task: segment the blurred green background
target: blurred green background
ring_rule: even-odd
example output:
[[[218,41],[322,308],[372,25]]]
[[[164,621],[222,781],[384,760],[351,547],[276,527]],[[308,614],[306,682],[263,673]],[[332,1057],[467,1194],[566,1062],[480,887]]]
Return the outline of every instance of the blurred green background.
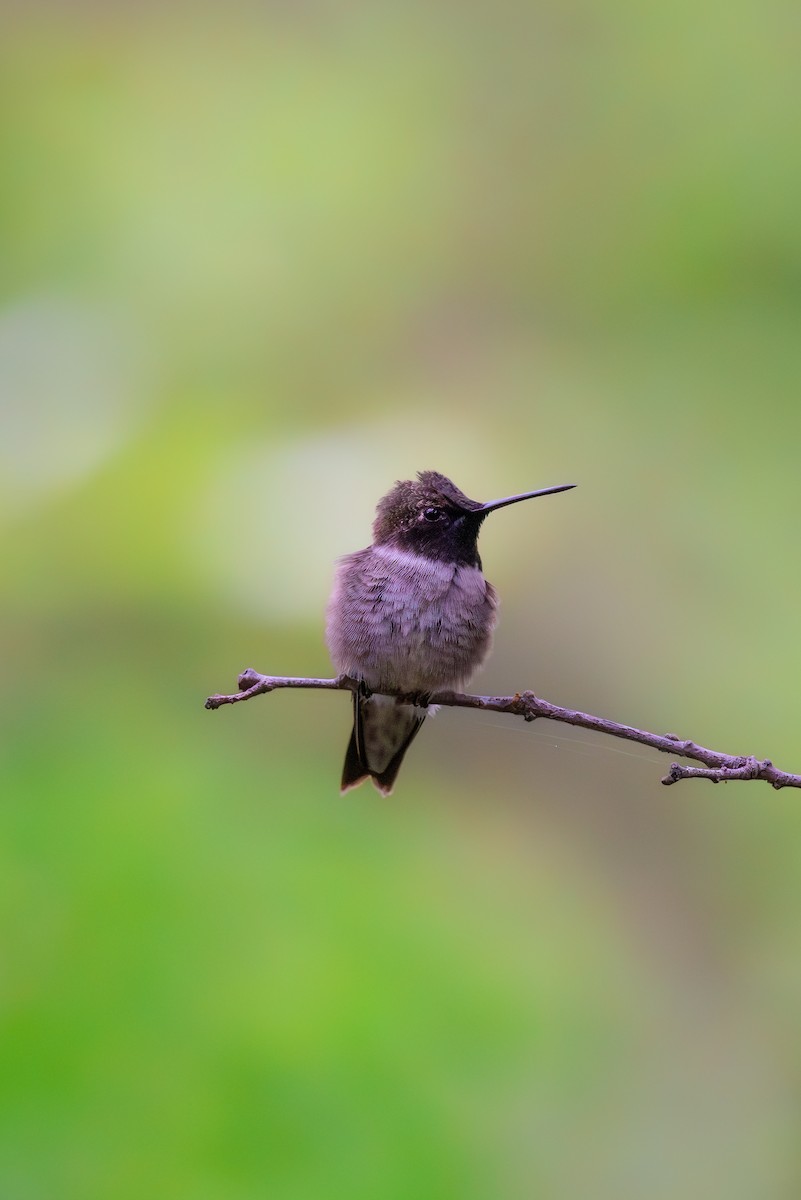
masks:
[[[322,619],[335,557],[367,543],[374,503],[394,480],[433,466],[479,498],[575,480],[578,490],[494,517],[481,535],[485,569],[503,596],[502,621],[480,691],[534,690],[554,701],[801,770],[798,705],[801,185],[798,11],[783,3],[642,6],[581,0],[353,4],[278,2],[258,5],[5,5],[0,43],[0,549],[2,565],[0,1196],[5,1200],[231,1200],[327,1198],[762,1200],[801,1192],[801,806],[798,793],[755,785],[662,787],[659,754],[566,728],[447,710],[425,727],[388,802],[366,787],[341,799],[336,791],[350,722],[347,696],[292,692],[207,714],[204,695],[233,689],[239,670],[327,674]]]

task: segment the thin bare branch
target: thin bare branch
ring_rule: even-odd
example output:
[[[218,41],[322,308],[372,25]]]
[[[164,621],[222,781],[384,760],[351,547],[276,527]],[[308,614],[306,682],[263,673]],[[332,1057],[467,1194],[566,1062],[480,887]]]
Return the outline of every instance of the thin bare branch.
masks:
[[[683,779],[702,778],[716,783],[737,780],[764,780],[776,789],[801,786],[801,775],[780,771],[768,760],[760,760],[752,756],[734,756],[715,751],[672,734],[660,735],[550,703],[527,691],[504,697],[482,696],[444,691],[423,697],[401,693],[387,693],[407,702],[476,709],[511,714],[528,721],[543,718],[595,731],[651,747],[661,752],[694,760],[703,764],[700,768],[673,762],[661,782],[669,786]],[[266,676],[248,667],[238,678],[239,692],[229,695],[211,695],[205,702],[205,708],[212,710],[284,688],[356,691],[360,681],[344,676],[333,678],[282,677]]]

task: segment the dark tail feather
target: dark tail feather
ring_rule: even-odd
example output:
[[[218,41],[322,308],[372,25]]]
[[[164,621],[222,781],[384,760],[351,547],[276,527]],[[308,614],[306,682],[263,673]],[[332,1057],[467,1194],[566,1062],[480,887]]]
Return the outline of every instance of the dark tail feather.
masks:
[[[370,776],[370,771],[367,765],[364,750],[363,729],[360,698],[358,693],[354,692],[352,697],[353,707],[353,727],[345,758],[341,783],[341,794],[357,786]]]
[[[405,743],[400,747],[387,767],[380,774],[372,773],[373,784],[383,796],[388,796],[392,792],[396,778],[406,752],[411,744],[423,723],[426,716],[422,716],[412,729]]]
[[[346,753],[341,782],[341,792],[343,793],[357,786],[369,777],[370,773],[361,756],[357,740],[356,723],[352,732]]]
[[[406,752],[417,733],[425,718],[425,711],[413,724],[405,741],[400,746],[387,766],[380,772],[372,771],[366,759],[363,724],[362,698],[355,692],[353,696],[354,723],[344,762],[341,784],[341,792],[343,793],[357,786],[370,776],[381,795],[387,796],[391,793],[396,778]]]

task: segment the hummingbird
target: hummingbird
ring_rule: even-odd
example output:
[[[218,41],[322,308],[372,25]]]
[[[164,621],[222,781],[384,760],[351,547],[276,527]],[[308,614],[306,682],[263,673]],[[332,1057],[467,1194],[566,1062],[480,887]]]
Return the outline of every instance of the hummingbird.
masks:
[[[398,481],[377,505],[371,546],[340,558],[327,611],[326,641],[337,672],[359,680],[359,689],[353,693],[353,729],[346,754],[341,783],[342,793],[370,778],[381,795],[390,795],[404,756],[430,711],[429,696],[439,690],[462,690],[489,654],[499,602],[495,588],[484,577],[477,542],[483,520],[492,512],[527,499],[569,490],[574,484],[544,488],[484,503],[470,499],[445,475],[429,470],[418,473],[416,480]],[[401,692],[415,703],[402,702],[384,692]]]

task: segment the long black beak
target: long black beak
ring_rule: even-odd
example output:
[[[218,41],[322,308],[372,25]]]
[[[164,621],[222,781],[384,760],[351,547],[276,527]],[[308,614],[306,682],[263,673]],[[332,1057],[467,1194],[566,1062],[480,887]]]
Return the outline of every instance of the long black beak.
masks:
[[[545,488],[492,501],[482,505],[476,514],[483,517],[493,511],[520,501],[565,491],[573,488],[577,485],[571,484]]]

